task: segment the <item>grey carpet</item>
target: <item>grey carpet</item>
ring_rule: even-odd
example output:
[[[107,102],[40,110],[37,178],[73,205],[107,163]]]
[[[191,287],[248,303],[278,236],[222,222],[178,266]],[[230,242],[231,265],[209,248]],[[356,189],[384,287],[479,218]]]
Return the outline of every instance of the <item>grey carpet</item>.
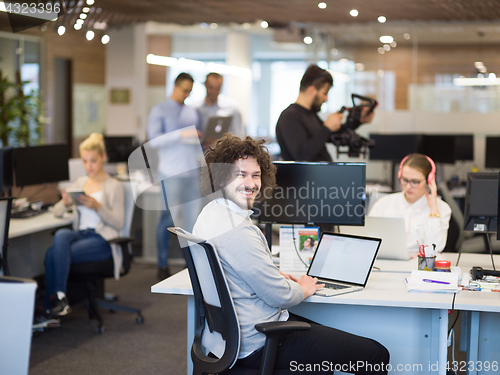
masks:
[[[186,364],[187,353],[186,332],[186,319],[187,297],[152,293],[149,288],[157,282],[155,265],[133,264],[130,273],[118,281],[112,280],[106,282],[106,291],[119,294],[119,303],[129,306],[140,308],[145,321],[143,325],[136,324],[135,315],[131,313],[102,311],[105,329],[104,335],[97,335],[94,330],[97,321],[89,319],[84,304],[73,306],[73,312],[61,319],[61,327],[50,329],[33,337],[31,349],[29,375],[58,375],[67,374],[98,375],[117,374],[123,375],[154,374],[185,375],[187,371]],[[179,271],[181,267],[173,267],[172,271]]]

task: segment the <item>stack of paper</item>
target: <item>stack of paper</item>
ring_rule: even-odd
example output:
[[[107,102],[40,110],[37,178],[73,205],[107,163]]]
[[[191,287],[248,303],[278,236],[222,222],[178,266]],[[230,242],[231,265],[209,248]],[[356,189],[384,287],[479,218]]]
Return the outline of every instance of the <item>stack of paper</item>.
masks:
[[[407,290],[410,292],[423,292],[446,293],[456,293],[458,290],[458,274],[453,272],[437,272],[413,270],[410,277],[407,281]]]

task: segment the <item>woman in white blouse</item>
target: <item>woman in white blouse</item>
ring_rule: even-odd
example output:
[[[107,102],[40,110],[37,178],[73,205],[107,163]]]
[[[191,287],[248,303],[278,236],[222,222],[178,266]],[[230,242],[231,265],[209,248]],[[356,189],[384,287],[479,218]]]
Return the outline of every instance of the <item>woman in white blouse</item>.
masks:
[[[43,308],[54,316],[63,316],[71,311],[65,294],[67,281],[71,264],[105,260],[114,257],[110,246],[106,240],[117,237],[124,224],[124,192],[121,183],[107,174],[103,168],[106,158],[103,136],[97,133],[93,133],[84,141],[80,145],[79,149],[82,162],[88,176],[81,177],[75,181],[73,188],[81,188],[86,194],[80,194],[76,199],[76,206],[69,194],[62,190],[62,199],[54,205],[53,212],[55,216],[61,216],[67,211],[72,209],[77,211],[73,225],[73,230],[65,228],[59,230],[55,233],[53,245],[48,249],[45,259],[45,270],[46,292]]]
[[[436,251],[441,251],[445,248],[451,211],[450,207],[437,196],[437,188],[435,180],[436,167],[433,161],[427,156],[420,154],[410,154],[401,161],[398,175],[401,185],[401,192],[384,196],[377,200],[369,212],[369,216],[386,217],[401,217],[405,219],[406,226],[407,246],[409,251],[417,253],[420,245],[436,246]]]

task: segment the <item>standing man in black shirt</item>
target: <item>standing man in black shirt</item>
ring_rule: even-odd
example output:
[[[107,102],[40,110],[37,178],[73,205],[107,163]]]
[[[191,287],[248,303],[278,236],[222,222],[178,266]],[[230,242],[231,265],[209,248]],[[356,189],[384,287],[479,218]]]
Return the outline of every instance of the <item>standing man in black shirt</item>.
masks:
[[[300,90],[297,100],[282,112],[278,120],[276,128],[276,136],[281,149],[281,155],[284,160],[291,161],[333,161],[324,144],[330,140],[332,133],[340,131],[343,114],[337,112],[331,114],[324,122],[317,116],[322,104],[328,100],[328,93],[333,84],[333,78],[329,72],[315,65],[310,65],[302,77],[300,84]],[[367,116],[362,116],[362,123],[371,121],[374,112]]]

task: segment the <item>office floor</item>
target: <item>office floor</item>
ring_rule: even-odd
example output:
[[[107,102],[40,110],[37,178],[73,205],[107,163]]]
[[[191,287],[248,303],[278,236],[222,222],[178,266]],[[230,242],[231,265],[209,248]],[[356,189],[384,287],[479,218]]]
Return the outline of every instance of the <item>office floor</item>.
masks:
[[[129,274],[118,281],[106,281],[106,291],[117,293],[120,297],[120,303],[141,308],[145,322],[142,326],[135,323],[135,314],[119,312],[113,314],[103,311],[105,335],[94,334],[95,320],[89,321],[84,304],[74,306],[72,313],[61,319],[61,327],[51,329],[33,337],[32,341],[29,375],[57,375],[61,374],[86,375],[90,374],[109,375],[163,374],[186,375],[186,315],[187,301],[185,296],[158,295],[150,292],[150,287],[157,282],[155,265],[134,264]],[[178,272],[182,267],[173,267],[172,271]]]

